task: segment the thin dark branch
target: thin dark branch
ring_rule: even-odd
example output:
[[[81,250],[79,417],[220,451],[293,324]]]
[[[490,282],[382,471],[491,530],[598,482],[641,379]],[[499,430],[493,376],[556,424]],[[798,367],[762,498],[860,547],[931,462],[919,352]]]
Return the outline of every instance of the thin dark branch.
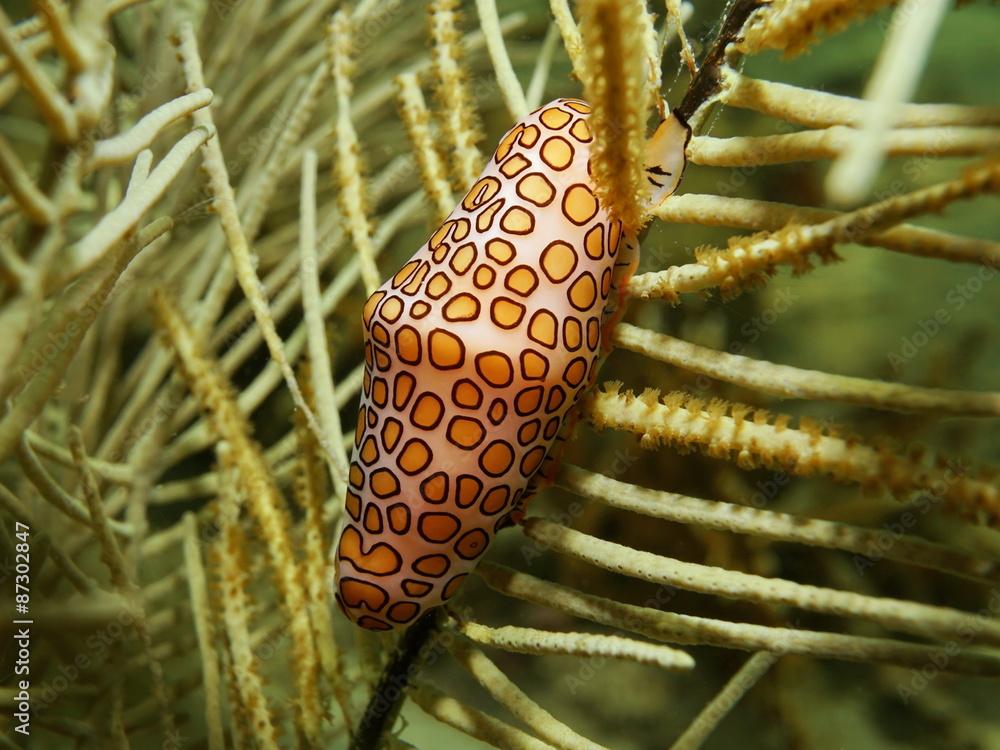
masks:
[[[673,112],[687,122],[702,105],[716,95],[721,85],[721,69],[726,60],[727,49],[733,43],[739,40],[743,29],[751,15],[760,8],[769,4],[771,0],[733,0],[729,6],[727,14],[719,31],[709,51],[692,81],[681,103]]]
[[[437,632],[441,617],[439,608],[426,613],[414,622],[403,635],[383,672],[366,708],[357,731],[351,741],[349,750],[376,750],[381,746],[384,735],[393,725],[404,701],[407,689],[421,666],[421,654]]]

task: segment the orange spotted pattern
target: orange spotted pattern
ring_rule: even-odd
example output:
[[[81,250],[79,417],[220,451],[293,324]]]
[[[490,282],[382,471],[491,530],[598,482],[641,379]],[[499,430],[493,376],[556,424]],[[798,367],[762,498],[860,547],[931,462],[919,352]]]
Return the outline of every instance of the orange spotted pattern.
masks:
[[[365,373],[347,493],[345,525],[335,551],[336,599],[349,618],[364,628],[386,630],[412,622],[419,614],[452,598],[498,532],[521,507],[571,410],[592,382],[601,350],[602,328],[620,259],[621,229],[598,204],[589,175],[589,106],[578,100],[560,99],[527,116],[503,137],[486,169],[453,212],[401,270],[371,295],[363,309]]]

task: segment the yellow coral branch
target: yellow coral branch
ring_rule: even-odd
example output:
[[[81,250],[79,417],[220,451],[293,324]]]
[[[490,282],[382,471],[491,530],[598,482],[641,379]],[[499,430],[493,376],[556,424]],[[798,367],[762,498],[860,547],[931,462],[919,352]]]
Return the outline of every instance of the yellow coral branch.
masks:
[[[152,639],[149,621],[139,595],[139,588],[129,577],[122,552],[108,522],[96,480],[87,463],[81,432],[74,426],[69,433],[70,448],[77,465],[83,491],[101,552],[101,560],[109,570],[114,587],[133,607],[132,626],[139,638],[152,679],[152,693],[158,707],[161,727],[165,738],[175,737],[176,724],[168,698],[162,665],[153,653]]]
[[[409,695],[416,704],[429,715],[450,726],[470,736],[496,747],[508,748],[512,750],[552,750],[552,746],[538,740],[519,729],[501,721],[465,704],[427,684],[417,684],[411,688]]]
[[[573,17],[568,0],[550,0],[550,8],[552,15],[563,41],[563,46],[571,61],[573,72],[578,80],[585,80],[585,63],[582,38],[578,27]]]
[[[341,708],[347,726],[352,728],[349,697],[344,685],[344,678],[331,617],[331,604],[328,593],[326,552],[330,548],[324,532],[324,506],[326,497],[324,476],[318,448],[314,437],[305,424],[303,418],[296,414],[295,435],[298,445],[296,456],[297,469],[294,496],[303,514],[302,530],[303,534],[304,584],[309,602],[309,609],[320,666]],[[303,380],[310,381],[310,372],[305,372]],[[342,501],[339,494],[336,501]]]
[[[636,578],[700,593],[772,605],[786,605],[828,614],[872,620],[887,628],[942,640],[961,638],[971,643],[1000,645],[1000,622],[986,615],[969,613],[943,607],[884,597],[874,597],[686,562],[638,550],[591,536],[541,518],[528,518],[523,525],[525,536],[554,551],[564,553],[605,569]]]
[[[96,583],[77,566],[58,540],[49,539],[48,555],[52,557],[53,561],[73,587],[79,592],[85,594],[93,592],[97,589]],[[13,518],[26,524],[31,528],[38,529],[42,528],[34,513],[17,498],[4,484],[0,484],[0,506]]]
[[[87,171],[93,171],[111,165],[123,163],[135,158],[139,153],[150,146],[158,135],[171,124],[191,114],[196,110],[210,105],[213,95],[211,89],[201,89],[181,96],[163,104],[145,115],[127,132],[96,142],[87,165]]]
[[[852,552],[866,560],[877,551],[879,557],[944,572],[984,583],[1000,584],[1000,561],[979,558],[955,548],[927,541],[915,536],[901,534],[894,537],[890,549],[882,541],[885,532],[829,521],[722,502],[701,499],[626,483],[570,465],[564,465],[556,481],[560,486],[580,496],[594,500],[615,508],[680,523],[697,525],[716,530],[747,534],[823,548],[837,549]]]
[[[51,224],[58,219],[58,209],[34,183],[7,139],[0,134],[0,177],[9,190],[10,194],[30,221],[42,226]]]
[[[798,475],[823,474],[837,479],[874,487],[882,487],[903,496],[919,491],[928,491],[960,513],[995,523],[1000,522],[1000,487],[987,480],[971,476],[965,467],[925,466],[915,458],[906,458],[853,439],[827,434],[809,421],[803,421],[799,429],[789,429],[787,416],[778,416],[773,423],[767,412],[757,412],[748,420],[751,408],[714,400],[708,404],[680,393],[669,394],[662,400],[656,391],[646,391],[639,398],[630,393],[619,394],[619,384],[610,384],[593,396],[587,407],[588,417],[596,426],[627,430],[642,436],[644,445],[652,447],[663,441],[686,449],[697,449],[718,458],[735,458],[743,469],[763,466],[778,467]]]
[[[127,190],[125,197],[114,209],[103,216],[72,250],[74,258],[74,273],[78,273],[99,261],[118,243],[125,239],[135,228],[142,217],[166,192],[196,150],[212,139],[214,129],[210,127],[197,127],[179,140],[147,176],[140,172],[136,173],[142,185]]]
[[[508,626],[495,628],[471,621],[464,621],[455,626],[457,630],[471,640],[479,644],[517,653],[540,655],[558,655],[620,659],[657,666],[670,670],[688,670],[694,668],[695,662],[686,652],[621,637],[584,633],[542,631],[537,629]]]
[[[777,364],[745,356],[709,349],[670,336],[627,324],[620,324],[614,329],[612,341],[615,345],[685,369],[748,388],[789,398],[828,400],[856,404],[886,410],[972,416],[1000,416],[1000,392],[974,392],[922,387],[847,376]]]
[[[529,726],[540,738],[564,750],[607,750],[604,747],[580,735],[554,717],[524,693],[481,651],[457,641],[450,648],[452,654],[487,691],[503,706]]]
[[[260,152],[268,154],[261,165],[252,165],[245,179],[246,187],[236,198],[247,237],[254,237],[258,235],[280,180],[285,174],[291,160],[294,164],[292,149],[299,143],[330,77],[328,64],[324,61],[319,63],[313,70],[301,92],[294,101],[291,114],[276,136],[273,147]]]
[[[454,207],[455,203],[448,181],[446,167],[435,146],[434,139],[430,126],[430,116],[420,89],[417,76],[413,73],[405,73],[397,77],[398,93],[401,114],[423,179],[424,188],[435,207],[434,221],[439,222],[444,220]]]
[[[668,222],[737,228],[747,230],[778,230],[789,224],[817,224],[842,215],[832,210],[768,201],[703,194],[687,193],[669,197],[658,205],[654,213],[657,218]],[[865,245],[878,246],[901,253],[923,257],[939,258],[956,262],[976,263],[1000,267],[1000,243],[978,238],[961,236],[909,224],[902,224],[890,229],[853,238],[852,241]]]
[[[454,150],[452,161],[453,181],[462,194],[473,184],[482,166],[482,157],[475,144],[480,139],[475,105],[468,84],[468,78],[461,61],[460,35],[457,28],[458,24],[457,0],[433,0],[430,6],[430,24],[433,43],[432,58],[436,82],[436,94],[442,114],[443,129]]]
[[[698,263],[675,266],[663,271],[632,276],[629,293],[641,298],[658,297],[676,298],[677,294],[718,286],[726,293],[738,292],[744,284],[757,282],[778,263],[791,263],[801,270],[808,269],[808,254],[815,253],[828,260],[835,243],[858,240],[914,216],[942,209],[951,202],[1000,189],[1000,163],[992,162],[971,169],[962,177],[903,195],[893,197],[815,225],[790,225],[776,232],[748,238],[733,238],[727,250],[700,249]]]
[[[692,722],[678,739],[671,745],[670,750],[697,750],[725,717],[742,698],[770,669],[779,660],[779,655],[767,652],[759,652],[750,657]]]
[[[754,651],[761,650],[866,663],[878,662],[920,669],[940,651],[940,647],[885,639],[727,621],[681,614],[663,610],[659,600],[655,599],[646,607],[616,601],[543,580],[493,563],[483,562],[476,571],[490,587],[499,593],[589,621],[635,633],[664,642]],[[958,651],[943,669],[956,674],[1000,675],[1000,658],[994,652],[964,649]]]
[[[239,75],[236,82],[227,96],[220,113],[220,121],[233,123],[241,111],[254,105],[247,101],[261,91],[264,82],[270,77],[277,79],[287,70],[294,70],[295,59],[301,54],[303,41],[316,34],[339,0],[313,0],[298,6],[299,12],[291,15],[291,22],[283,26],[276,38],[263,45],[261,58],[254,61],[253,65],[236,65]],[[315,64],[315,60],[307,60],[310,66]],[[323,50],[317,46],[316,51],[321,55]]]
[[[690,3],[681,3],[681,0],[666,0],[665,4],[668,18],[665,22],[665,28],[669,25],[672,32],[676,34],[681,48],[681,57],[692,76],[697,72],[697,66],[694,56],[694,52],[689,41],[683,25],[694,9]]]
[[[317,159],[315,151],[309,150],[303,154],[300,207],[301,228],[299,245],[302,298],[310,361],[311,389],[315,396],[317,413],[328,445],[333,446],[329,468],[339,498],[346,492],[348,464],[344,451],[337,443],[343,431],[334,396],[334,384],[321,305],[321,295],[319,281],[319,265],[316,248],[316,193]]]
[[[74,73],[79,73],[88,67],[94,52],[93,44],[88,44],[72,26],[67,7],[60,2],[53,0],[35,0],[40,15],[44,17],[51,36],[54,48],[66,61],[70,70]]]
[[[383,221],[374,239],[376,251],[380,251],[403,225],[418,213],[423,206],[424,198],[422,194],[416,193],[403,200]],[[273,361],[255,378],[253,382],[241,391],[238,397],[240,407],[248,412],[254,411],[282,380],[282,372]],[[360,276],[359,260],[354,256],[343,266],[333,280],[323,291],[322,304],[323,315],[328,316],[356,283]],[[177,438],[169,451],[171,462],[181,456],[210,444],[209,433],[203,424],[197,424]],[[253,327],[227,354],[222,360],[224,372],[233,372],[239,364],[251,355],[259,342],[261,334],[258,328]],[[360,388],[362,371],[359,366],[352,377],[340,383],[336,391],[338,399],[342,396],[345,400]],[[288,339],[288,349],[290,356],[295,357],[306,343],[306,331],[301,323]],[[178,412],[178,418],[188,418],[195,410],[188,411],[182,407]]]
[[[857,203],[867,195],[882,166],[891,129],[896,126],[896,114],[901,104],[909,100],[915,90],[939,26],[950,4],[949,0],[901,0],[895,10],[877,61],[865,87],[865,116],[859,131],[831,166],[825,181],[826,194],[834,201],[843,204]]]
[[[581,7],[581,32],[586,54],[584,87],[585,97],[594,109],[588,122],[594,137],[591,152],[591,171],[602,206],[616,219],[622,221],[625,235],[631,235],[640,230],[645,220],[642,198],[647,187],[644,160],[646,137],[646,123],[651,101],[646,56],[632,54],[632,45],[648,36],[649,20],[644,1],[594,0]]]
[[[376,252],[372,242],[370,224],[364,202],[365,188],[361,163],[358,157],[359,143],[351,118],[351,21],[347,11],[338,11],[333,17],[329,29],[330,41],[329,45],[330,57],[329,65],[332,72],[337,98],[336,145],[337,149],[336,172],[339,184],[338,200],[361,265],[361,273],[366,291],[369,295],[380,285],[380,276],[375,261]]]
[[[721,99],[726,105],[750,109],[774,117],[813,128],[825,128],[835,125],[862,126],[867,115],[865,100],[772,81],[751,78],[730,68],[724,68],[724,82]],[[916,128],[946,126],[1000,126],[1000,107],[947,104],[902,103],[897,109],[893,124],[896,128]]]
[[[696,136],[691,139],[687,153],[691,163],[707,166],[732,167],[762,166],[794,162],[836,158],[854,142],[856,131],[840,124],[822,129],[763,136],[739,136],[728,138],[716,138],[708,136]],[[1000,128],[987,127],[944,126],[942,127],[900,128],[889,131],[884,140],[885,153],[890,156],[975,156],[990,153],[1000,149]]]
[[[501,31],[496,0],[476,0],[480,26],[486,39],[487,49],[493,65],[501,95],[513,120],[521,120],[528,112],[524,91],[514,71]]]
[[[43,324],[34,331],[22,349],[14,366],[14,377],[3,386],[10,388],[23,386],[14,399],[9,411],[0,420],[0,459],[7,456],[40,412],[61,381],[83,339],[125,267],[137,253],[171,227],[170,219],[162,219],[154,222],[125,242],[116,243],[111,249],[112,255],[107,264],[93,267],[87,276],[56,302]],[[64,345],[52,353],[47,349],[51,340],[63,341]],[[97,227],[91,233],[99,232]]]
[[[799,54],[809,48],[821,32],[836,33],[856,19],[869,15],[881,8],[891,4],[897,0],[812,0],[808,3],[797,0],[774,0],[751,21],[738,47],[740,51],[751,54],[767,49],[781,50],[788,56]]]
[[[207,583],[201,557],[198,523],[193,513],[187,512],[183,518],[184,541],[183,545],[186,579],[190,595],[192,618],[194,622],[200,658],[207,732],[207,742],[209,750],[224,750],[224,739],[220,709],[220,682],[218,657],[215,650],[210,617],[210,609]]]
[[[0,48],[6,55],[12,68],[16,72],[25,88],[33,98],[42,116],[48,123],[55,138],[63,143],[71,143],[79,137],[79,125],[75,111],[68,101],[57,89],[36,59],[23,49],[20,43],[15,37],[13,28],[5,11],[0,7]]]
[[[255,318],[271,357],[279,368],[294,402],[305,414],[311,428],[316,434],[326,453],[330,453],[334,447],[326,445],[322,430],[304,400],[285,352],[256,272],[250,246],[236,210],[235,194],[229,180],[228,171],[218,137],[205,144],[203,159],[215,208],[228,244],[237,279],[253,310]],[[191,23],[184,23],[181,28],[177,43],[189,89],[196,91],[205,88],[200,59]],[[212,116],[208,107],[193,112],[194,121],[215,131]]]
[[[279,734],[263,690],[262,679],[256,669],[257,660],[253,652],[249,635],[249,605],[246,594],[248,582],[245,538],[239,524],[239,500],[235,486],[226,483],[222,502],[218,510],[220,533],[214,546],[218,583],[220,590],[219,603],[231,661],[228,674],[239,708],[233,712],[251,728],[256,746],[270,750],[276,750],[280,747]]]
[[[69,493],[51,477],[32,450],[26,439],[18,440],[15,454],[25,476],[35,487],[43,498],[71,520],[89,527],[93,528],[93,523],[85,504]],[[134,534],[133,526],[109,517],[108,525],[117,535],[130,536]],[[76,459],[70,454],[71,466],[76,467]]]
[[[216,365],[202,355],[190,329],[179,313],[175,303],[161,291],[155,294],[153,302],[160,326],[166,332],[182,373],[209,418],[223,452],[223,468],[233,468],[241,490],[266,542],[269,560],[289,623],[303,728],[309,737],[318,738],[320,713],[316,678],[317,662],[306,598],[289,533],[290,523],[282,496],[267,468],[258,446],[250,437],[250,426],[233,399],[228,383],[220,376]]]

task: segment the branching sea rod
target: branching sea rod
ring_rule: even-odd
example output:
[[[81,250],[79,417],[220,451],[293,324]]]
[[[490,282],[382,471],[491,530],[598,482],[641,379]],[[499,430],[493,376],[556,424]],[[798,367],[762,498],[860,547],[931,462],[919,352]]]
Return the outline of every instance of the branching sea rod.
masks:
[[[39,747],[472,747],[829,747],[820,713],[835,699],[852,747],[992,747],[1000,591],[996,294],[1000,112],[992,98],[999,16],[984,4],[922,0],[733,0],[716,4],[630,0],[395,0],[174,3],[5,2],[0,14],[0,508],[0,569],[26,622],[10,623],[17,683],[8,694],[14,729]]]

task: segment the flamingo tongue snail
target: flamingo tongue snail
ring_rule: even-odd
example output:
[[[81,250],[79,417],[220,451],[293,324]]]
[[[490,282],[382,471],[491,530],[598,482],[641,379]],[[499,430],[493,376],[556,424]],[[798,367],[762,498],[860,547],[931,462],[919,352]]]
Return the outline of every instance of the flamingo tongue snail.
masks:
[[[480,177],[462,201],[404,267],[370,296],[363,309],[365,370],[341,534],[335,551],[336,599],[347,616],[361,627],[383,631],[404,624],[453,596],[495,536],[530,495],[564,423],[595,378],[607,324],[615,318],[619,290],[635,267],[634,244],[622,237],[621,225],[600,206],[590,175],[590,107],[580,100],[559,98],[527,116],[506,133]],[[662,121],[647,146],[648,201],[654,205],[674,191],[683,171],[689,128],[674,114]]]

